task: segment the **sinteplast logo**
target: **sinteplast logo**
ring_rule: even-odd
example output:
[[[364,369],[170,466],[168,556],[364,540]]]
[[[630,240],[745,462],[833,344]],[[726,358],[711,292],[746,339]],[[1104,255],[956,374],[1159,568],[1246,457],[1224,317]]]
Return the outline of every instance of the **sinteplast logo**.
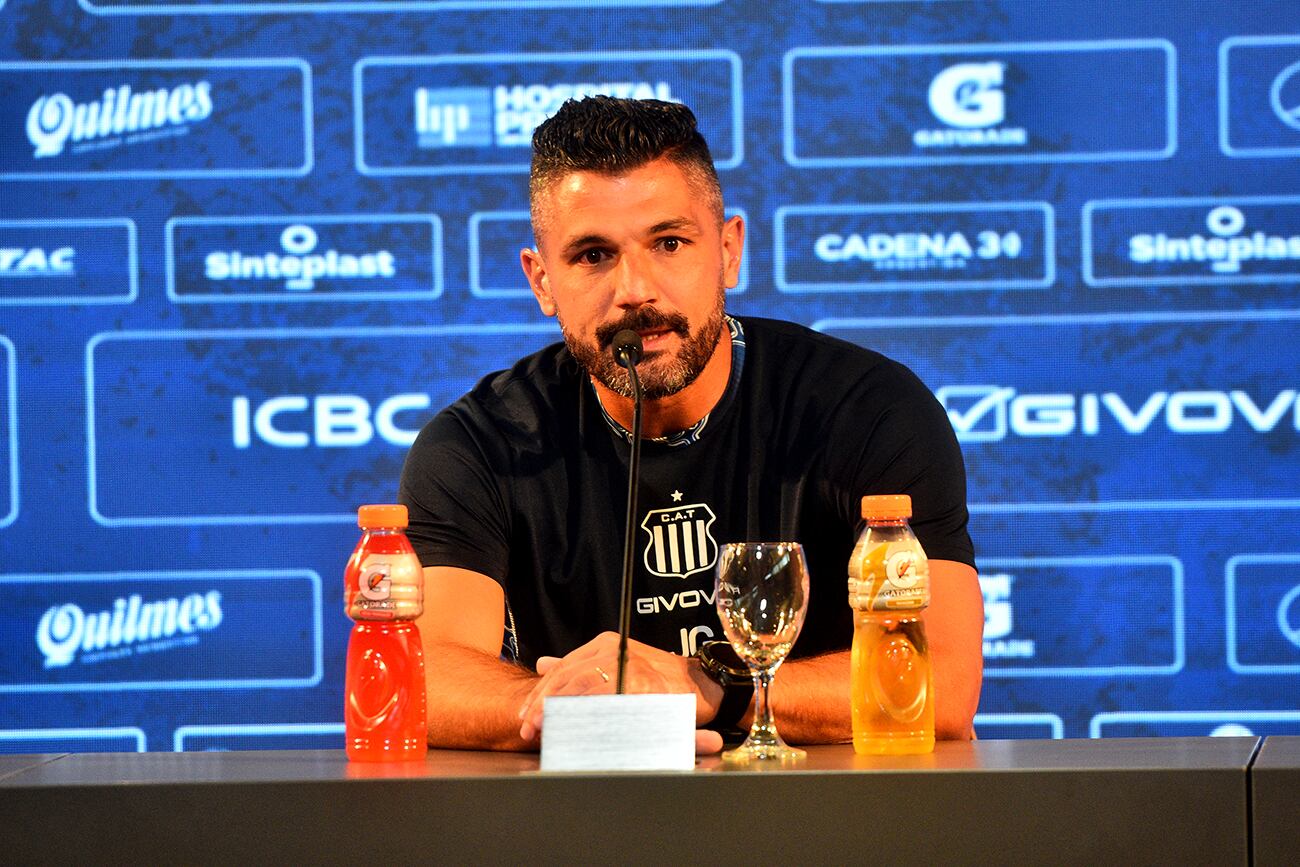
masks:
[[[493,88],[480,87],[416,88],[414,95],[414,123],[418,146],[425,148],[470,147],[525,147],[530,145],[533,132],[541,123],[555,113],[566,100],[595,95],[676,102],[670,83],[663,81],[627,81],[623,82],[498,85]]]
[[[1003,88],[1006,64],[998,61],[955,64],[946,68],[932,79],[927,95],[930,109],[935,118],[948,126],[942,129],[923,129],[913,132],[914,145],[923,148],[954,147],[958,148],[1019,145],[1027,144],[1028,134],[1024,128],[998,126],[1006,120],[1006,100]]]
[[[79,103],[64,92],[40,95],[30,106],[26,120],[26,133],[37,159],[59,156],[67,149],[74,153],[111,148],[172,135],[185,135],[190,124],[208,119],[213,111],[210,82],[205,79],[174,86],[135,93],[128,83],[106,88],[98,99]]]
[[[1247,219],[1242,209],[1231,205],[1214,207],[1206,214],[1205,221],[1208,234],[1194,233],[1183,236],[1160,233],[1144,233],[1130,236],[1128,246],[1128,258],[1138,264],[1205,263],[1215,274],[1240,274],[1243,264],[1254,262],[1300,261],[1300,235],[1279,233],[1262,230],[1247,231]]]
[[[361,253],[341,251],[337,249],[318,251],[319,236],[315,229],[304,223],[296,223],[284,228],[279,239],[281,250],[250,253],[237,250],[211,252],[204,259],[206,278],[214,282],[268,280],[283,280],[285,290],[308,291],[316,287],[316,280],[341,279],[391,279],[396,277],[395,257],[391,251],[384,249]]]

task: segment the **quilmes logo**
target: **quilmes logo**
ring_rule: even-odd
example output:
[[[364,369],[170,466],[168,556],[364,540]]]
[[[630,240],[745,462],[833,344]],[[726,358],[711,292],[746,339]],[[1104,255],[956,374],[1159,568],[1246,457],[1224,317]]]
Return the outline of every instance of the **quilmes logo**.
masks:
[[[1300,261],[1300,235],[1278,235],[1259,230],[1248,232],[1246,217],[1238,207],[1226,205],[1213,208],[1206,214],[1205,222],[1208,234],[1193,234],[1181,237],[1164,234],[1138,234],[1129,238],[1128,259],[1138,264],[1204,263],[1216,274],[1238,274],[1245,263],[1270,261]]]
[[[27,113],[26,132],[36,158],[55,157],[69,148],[75,153],[109,148],[188,132],[188,125],[208,118],[212,114],[211,83],[205,79],[176,86],[137,93],[127,84],[105,89],[99,99],[79,104],[63,92],[42,95],[35,100]]]
[[[222,623],[221,592],[213,590],[204,593],[194,593],[181,598],[165,598],[147,602],[139,595],[116,599],[109,610],[86,612],[81,606],[70,602],[50,607],[39,620],[35,637],[36,645],[43,655],[45,669],[65,667],[77,661],[91,663],[120,658],[135,654],[156,652],[199,643],[198,633],[213,630]]]
[[[394,394],[374,406],[364,397],[355,394],[281,395],[257,402],[243,395],[233,397],[231,412],[233,446],[238,449],[248,449],[256,442],[277,448],[300,449],[314,446],[328,448],[354,448],[369,445],[377,435],[391,445],[407,448],[414,443],[419,430],[401,427],[396,423],[399,412],[427,410],[431,405],[430,395],[421,393]]]
[[[923,233],[919,232],[851,234],[826,233],[820,236],[813,244],[814,253],[821,261],[829,263],[864,262],[881,271],[945,270],[962,269],[973,259],[990,261],[1017,258],[1023,250],[1023,240],[1016,231],[1003,233],[987,230],[977,232],[972,236],[960,231]]]
[[[684,578],[713,568],[718,554],[718,546],[711,534],[711,527],[717,517],[707,504],[692,504],[648,511],[641,525],[649,537],[643,555],[645,567],[650,573],[660,577]]]
[[[417,141],[421,148],[467,147],[496,146],[500,147],[529,146],[535,128],[556,112],[566,100],[596,95],[675,102],[669,82],[625,82],[498,85],[494,88],[416,88],[414,96],[414,118]]]
[[[1009,574],[980,575],[979,581],[983,597],[985,617],[983,636],[983,656],[988,659],[1003,658],[1026,659],[1033,658],[1036,652],[1034,639],[1012,639],[1014,623],[1011,595],[1015,577]]]
[[[1001,127],[1006,115],[1005,96],[1003,89],[1006,64],[995,61],[956,64],[946,68],[933,78],[928,90],[930,112],[948,128],[916,130],[913,135],[913,143],[920,148],[960,148],[998,146],[1024,146],[1029,138],[1024,128]]]
[[[292,291],[308,291],[314,288],[318,279],[393,279],[396,275],[394,255],[386,249],[365,253],[347,253],[334,249],[318,251],[319,239],[317,232],[307,224],[294,224],[285,228],[279,238],[281,250],[250,254],[239,251],[216,251],[206,255],[204,272],[207,279],[215,282],[261,280],[283,280],[285,288]]]
[[[75,249],[71,247],[62,247],[50,249],[38,247],[0,247],[0,278],[14,277],[70,276],[75,274]]]
[[[1140,436],[1158,425],[1175,434],[1219,434],[1230,430],[1240,422],[1259,434],[1287,428],[1300,431],[1300,407],[1296,389],[1288,388],[1258,397],[1242,390],[1157,391],[1135,400],[1116,393],[1019,393],[1010,387],[957,385],[941,387],[934,393],[947,412],[959,440],[965,442],[998,441],[1012,434],[1022,437],[1094,436],[1109,430]]]

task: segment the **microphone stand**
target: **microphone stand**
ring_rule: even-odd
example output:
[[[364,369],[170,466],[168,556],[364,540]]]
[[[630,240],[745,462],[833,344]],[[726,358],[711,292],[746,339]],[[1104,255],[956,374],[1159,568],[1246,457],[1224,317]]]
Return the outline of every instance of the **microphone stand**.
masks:
[[[638,489],[642,423],[642,389],[635,366],[642,356],[642,340],[634,331],[624,330],[615,335],[612,345],[615,362],[628,370],[634,402],[621,594],[616,694],[549,696],[545,701],[541,756],[541,771],[689,770],[694,766],[695,696],[689,693],[665,694],[626,694],[627,648],[631,622],[633,546]]]
[[[628,639],[630,630],[632,593],[633,547],[639,478],[639,463],[641,448],[642,410],[642,391],[636,366],[641,354],[641,339],[633,332],[623,331],[615,337],[615,360],[627,369],[633,392],[634,409],[630,448],[627,504],[620,603],[619,648],[616,689],[616,694],[624,694]],[[635,338],[635,342],[626,339],[628,335]]]

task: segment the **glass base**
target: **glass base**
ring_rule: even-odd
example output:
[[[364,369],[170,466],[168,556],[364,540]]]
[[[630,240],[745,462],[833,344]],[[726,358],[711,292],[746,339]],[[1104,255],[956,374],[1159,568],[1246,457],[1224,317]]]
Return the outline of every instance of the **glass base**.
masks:
[[[737,748],[723,752],[721,757],[724,764],[730,766],[759,764],[760,765],[785,766],[799,763],[807,757],[807,751],[789,746],[774,732],[752,732],[746,741]]]

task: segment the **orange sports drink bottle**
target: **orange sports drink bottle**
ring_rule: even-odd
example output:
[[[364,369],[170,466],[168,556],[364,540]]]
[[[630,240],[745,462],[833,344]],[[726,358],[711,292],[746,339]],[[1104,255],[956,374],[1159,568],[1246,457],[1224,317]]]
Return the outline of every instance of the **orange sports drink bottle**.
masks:
[[[426,695],[421,640],[415,620],[422,612],[423,576],[421,565],[404,531],[409,520],[405,505],[365,505],[358,510],[358,524],[364,532],[347,565],[345,573],[345,603],[348,616],[355,621],[349,640],[345,681],[345,750],[350,761],[419,761],[427,755]]]
[[[921,612],[929,604],[929,562],[908,522],[912,512],[908,495],[863,496],[860,511],[866,522],[849,562],[848,589],[855,627],[851,658],[851,712],[855,752],[862,754],[907,754],[932,752],[935,743],[933,682],[931,664]]]

